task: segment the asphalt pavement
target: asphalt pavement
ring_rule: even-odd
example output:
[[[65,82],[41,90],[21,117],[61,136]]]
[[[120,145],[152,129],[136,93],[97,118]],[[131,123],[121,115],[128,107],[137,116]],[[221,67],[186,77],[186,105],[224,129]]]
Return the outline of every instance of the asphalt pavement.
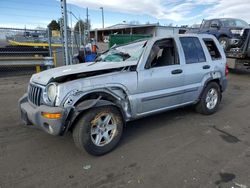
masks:
[[[47,134],[38,129],[21,126],[18,110],[18,100],[26,90],[29,76],[21,76],[0,78],[0,188],[17,187],[61,187],[100,187],[105,188],[116,187],[137,187],[150,188],[154,187],[189,188],[209,188],[219,187],[223,188],[236,187],[243,188],[250,187],[250,73],[230,73],[228,90],[224,94],[219,110],[215,115],[205,116],[197,113],[190,107],[174,110],[138,120],[130,123],[126,127],[122,140],[117,148],[110,153],[100,157],[95,157],[80,151],[75,147],[71,134],[61,137],[55,137]]]

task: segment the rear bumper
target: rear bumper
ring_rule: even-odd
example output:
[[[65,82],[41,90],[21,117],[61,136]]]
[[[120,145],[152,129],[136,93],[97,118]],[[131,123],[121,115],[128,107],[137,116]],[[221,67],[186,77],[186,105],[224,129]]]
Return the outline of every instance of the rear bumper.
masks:
[[[28,101],[27,94],[25,94],[19,101],[19,107],[21,115],[21,118],[25,125],[34,125],[38,127],[48,133],[54,135],[59,135],[63,134],[67,125],[67,121],[66,120],[69,113],[68,109],[64,109],[59,107],[52,107],[44,105],[39,106],[35,106],[29,103]],[[42,112],[55,113],[61,113],[62,117],[59,119],[48,119],[42,116]]]

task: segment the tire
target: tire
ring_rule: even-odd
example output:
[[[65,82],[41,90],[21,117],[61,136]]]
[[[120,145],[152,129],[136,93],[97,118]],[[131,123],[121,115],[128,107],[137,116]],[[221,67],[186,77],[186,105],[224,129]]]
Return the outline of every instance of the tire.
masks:
[[[229,50],[229,46],[230,48],[229,43],[229,38],[227,37],[220,37],[219,40],[219,42],[222,46],[224,50],[225,51]]]
[[[206,87],[202,93],[201,98],[199,102],[196,106],[196,111],[200,113],[205,115],[209,115],[215,113],[218,109],[219,105],[221,101],[221,91],[219,85],[215,82],[210,82]],[[213,92],[214,94],[214,95],[212,94]]]
[[[121,138],[123,130],[123,120],[121,114],[117,108],[113,106],[103,106],[101,107],[93,108],[88,111],[80,116],[73,131],[73,138],[76,146],[81,150],[85,149],[88,153],[96,156],[103,155],[109,152],[115,148],[118,144]]]

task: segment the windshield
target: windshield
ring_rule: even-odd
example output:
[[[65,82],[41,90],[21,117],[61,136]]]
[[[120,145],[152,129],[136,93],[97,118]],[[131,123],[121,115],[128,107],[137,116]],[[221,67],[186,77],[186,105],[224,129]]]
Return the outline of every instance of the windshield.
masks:
[[[223,26],[228,27],[249,27],[248,23],[242,20],[238,19],[221,19],[221,21],[223,25]]]
[[[147,41],[145,40],[137,42],[136,42],[125,45],[120,46],[112,48],[106,52],[100,55],[95,61],[96,62],[113,62],[132,61],[138,61],[144,49],[145,45]]]

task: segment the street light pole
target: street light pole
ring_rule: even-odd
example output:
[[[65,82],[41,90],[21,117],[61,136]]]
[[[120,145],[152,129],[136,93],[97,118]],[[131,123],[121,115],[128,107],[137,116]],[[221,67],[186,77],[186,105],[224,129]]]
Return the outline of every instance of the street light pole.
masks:
[[[104,11],[103,7],[100,7],[100,8],[102,11],[102,28],[104,28]]]

